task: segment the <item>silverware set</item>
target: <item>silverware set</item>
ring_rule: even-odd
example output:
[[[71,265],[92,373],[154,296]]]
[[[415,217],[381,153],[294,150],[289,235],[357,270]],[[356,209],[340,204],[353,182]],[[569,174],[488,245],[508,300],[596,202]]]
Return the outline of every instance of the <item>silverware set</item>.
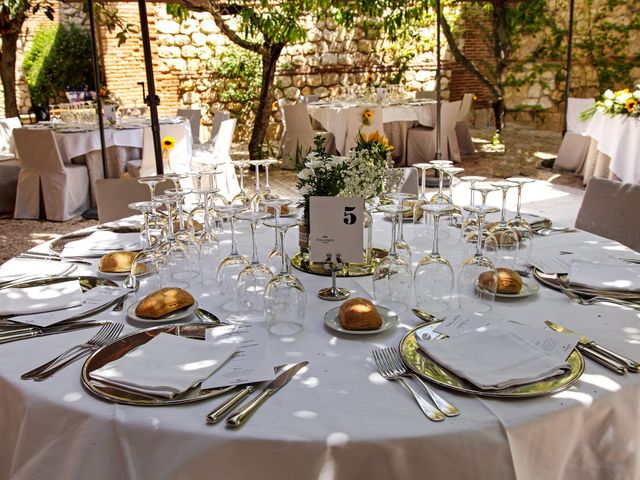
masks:
[[[0,289],[9,288],[27,282],[32,281],[43,280],[53,278],[58,278],[63,277],[70,274],[74,272],[79,266],[72,264],[60,272],[52,275],[43,275],[35,273],[29,274],[25,274],[7,281],[0,282]]]
[[[19,260],[30,260],[51,261],[92,265],[92,262],[82,257],[76,257],[72,256],[66,257],[62,257],[52,254],[31,251],[27,251],[18,255],[19,256],[14,257]]]
[[[23,374],[21,378],[25,380],[43,381],[50,377],[68,365],[102,347],[116,340],[124,328],[124,324],[119,324],[107,322],[100,329],[91,339],[84,343],[74,346],[47,362]]]
[[[390,381],[398,380],[409,390],[424,414],[432,421],[443,421],[447,417],[453,417],[457,416],[461,413],[457,408],[441,397],[434,391],[421,379],[416,375],[408,370],[396,349],[391,347],[372,350],[372,354],[378,370],[382,377]],[[429,403],[427,399],[407,381],[402,377],[412,377],[420,383],[429,396],[435,407]]]
[[[105,322],[76,322],[74,323],[59,323],[47,327],[31,326],[27,324],[17,323],[10,323],[2,324],[0,328],[0,344],[7,343],[14,341],[43,336],[58,334],[91,327],[102,326]]]
[[[569,233],[578,232],[579,230],[573,227],[550,227],[546,228],[543,228],[539,230],[534,231],[535,234],[539,236],[548,236],[555,233]]]
[[[585,298],[568,288],[561,288],[561,290],[568,298],[577,303],[583,305],[591,305],[605,302],[608,303],[613,303],[618,305],[640,310],[640,303],[613,297],[598,295],[594,295],[589,298]]]

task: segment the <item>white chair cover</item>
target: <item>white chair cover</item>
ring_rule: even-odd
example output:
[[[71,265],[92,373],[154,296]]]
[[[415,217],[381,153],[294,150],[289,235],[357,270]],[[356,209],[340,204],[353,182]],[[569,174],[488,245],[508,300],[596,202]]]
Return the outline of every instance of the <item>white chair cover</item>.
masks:
[[[428,91],[425,90],[421,91],[416,91],[415,94],[415,98],[418,99],[436,99],[437,97],[437,92],[435,91]]]
[[[186,109],[177,109],[177,116],[186,118],[189,122],[191,129],[192,139],[194,144],[200,144],[200,127],[201,119],[202,115],[200,110]]]
[[[567,112],[567,132],[569,132],[581,134],[585,132],[588,123],[580,121],[580,114],[595,105],[595,99],[591,98],[579,98],[571,97],[568,99]]]
[[[384,133],[382,110],[380,107],[354,107],[347,110],[347,133],[345,141],[344,154],[346,155],[350,150],[356,146],[358,136],[360,133],[368,135],[378,131],[382,136]],[[370,125],[364,125],[362,119],[366,110],[373,112],[373,117],[370,121]]]
[[[640,204],[640,185],[622,182],[595,177],[591,177],[587,186],[579,212],[576,219],[575,226],[580,229],[617,241],[640,253],[640,216],[637,209]]]
[[[230,119],[230,111],[221,110],[215,112],[213,117],[210,137],[207,143],[211,144],[211,145],[215,144],[217,137],[219,133],[222,122]]]
[[[456,138],[457,138],[461,155],[470,155],[474,153],[474,146],[469,131],[468,124],[466,120],[467,117],[470,112],[473,99],[473,93],[466,93],[463,97],[455,128]]]
[[[405,193],[409,193],[417,195],[419,194],[418,183],[418,172],[416,167],[403,167],[403,178],[398,189],[401,192]]]
[[[554,163],[554,169],[563,171],[576,172],[581,168],[586,160],[591,140],[588,136],[582,136],[588,125],[580,120],[580,113],[595,105],[595,100],[591,98],[575,98],[571,97],[568,99],[567,112],[567,131],[560,146],[556,160]]]
[[[166,124],[160,125],[160,129],[161,139],[168,135],[174,138],[176,142],[173,149],[168,152],[169,161],[164,163],[164,172],[187,173],[190,169],[190,162],[192,154],[192,144],[191,133],[189,122],[177,124]],[[138,177],[151,176],[156,174],[155,152],[153,144],[153,135],[150,127],[145,127],[141,160],[132,160],[128,162],[127,169],[128,173],[133,177]]]
[[[108,179],[96,179],[96,193],[98,216],[99,222],[103,223],[112,221],[141,213],[139,211],[128,208],[129,204],[134,202],[147,201],[151,199],[150,189],[147,185],[139,183],[136,179],[126,178],[112,178]],[[155,190],[156,195],[161,195],[166,190],[174,187],[173,182],[169,181],[165,181],[156,185]]]
[[[42,194],[46,220],[65,221],[79,215],[89,208],[89,178],[86,165],[64,164],[51,130],[45,129],[28,129],[20,128],[13,131],[17,154],[21,167],[19,175],[14,216],[16,218],[38,219],[40,215],[40,191]]]
[[[12,117],[0,119],[0,154],[5,155],[15,155],[15,145],[12,134],[13,130],[22,126],[19,117]]]
[[[416,163],[429,162],[435,158],[436,150],[436,133],[434,128],[417,127],[409,130],[407,136],[407,162],[409,166]],[[456,119],[460,108],[461,101],[443,103],[441,109],[441,145],[443,157],[454,161],[461,161],[460,152],[457,139],[455,132]]]
[[[20,168],[20,164],[16,159],[0,162],[0,214],[13,214],[15,208],[16,192]]]
[[[283,147],[283,161],[282,168],[294,168],[298,149],[300,149],[302,155],[305,157],[309,150],[314,148],[314,139],[317,134],[325,139],[325,150],[329,152],[335,152],[335,137],[329,132],[314,132],[311,123],[307,107],[307,105],[302,103],[294,105],[282,105],[284,122],[285,122],[285,135]]]
[[[314,103],[319,101],[319,97],[320,96],[316,95],[311,94],[313,95],[304,95],[300,96],[300,102],[305,104]]]

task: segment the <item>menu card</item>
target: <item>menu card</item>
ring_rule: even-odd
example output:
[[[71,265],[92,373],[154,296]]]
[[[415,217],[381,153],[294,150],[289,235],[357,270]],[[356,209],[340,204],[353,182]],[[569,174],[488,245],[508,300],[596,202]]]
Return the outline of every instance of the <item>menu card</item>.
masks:
[[[214,345],[239,344],[239,348],[231,357],[217,372],[202,383],[202,388],[216,388],[231,385],[238,385],[259,382],[274,379],[274,372],[268,348],[267,330],[263,325],[247,323],[207,329],[207,341],[214,342]]]
[[[359,263],[363,262],[363,224],[364,200],[359,197],[310,197],[310,261],[315,262],[326,262],[329,256],[335,261],[339,255],[341,262],[348,262]]]

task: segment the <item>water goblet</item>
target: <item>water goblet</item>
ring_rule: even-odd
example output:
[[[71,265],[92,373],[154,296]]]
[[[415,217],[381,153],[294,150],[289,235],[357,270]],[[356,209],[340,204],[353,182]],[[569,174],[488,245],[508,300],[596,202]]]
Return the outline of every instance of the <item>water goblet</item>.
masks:
[[[180,180],[187,178],[187,174],[175,173],[166,173],[162,176],[167,180],[169,180],[173,182],[174,186],[176,189],[180,188]]]
[[[398,230],[395,248],[397,253],[405,258],[410,265],[412,252],[409,243],[405,241],[404,236],[404,213],[399,217]],[[404,202],[408,200],[416,200],[416,195],[412,193],[400,192],[389,192],[384,196],[396,202],[396,206],[404,206]],[[409,212],[413,213],[410,207]]]
[[[228,218],[231,232],[231,253],[222,260],[217,269],[216,279],[222,294],[231,298],[235,298],[237,293],[237,279],[239,274],[249,263],[245,256],[238,254],[235,233],[235,215],[248,208],[242,205],[215,205],[214,210],[219,214]]]
[[[198,247],[198,255],[201,281],[203,285],[208,285],[214,282],[215,278],[211,278],[210,272],[215,272],[213,266],[217,265],[219,258],[219,240],[213,228],[216,218],[213,211],[211,198],[217,194],[218,189],[214,188],[200,188],[192,192],[201,197],[201,202],[189,213],[188,222],[190,226],[190,233],[195,236]],[[196,228],[199,222],[201,229]]]
[[[430,162],[438,172],[439,178],[438,188],[438,192],[431,198],[431,203],[449,203],[449,199],[447,197],[444,193],[444,168],[454,165],[451,160],[433,160]]]
[[[410,295],[412,280],[411,266],[406,259],[397,254],[396,247],[397,243],[396,238],[397,225],[399,217],[404,213],[412,210],[408,207],[395,205],[380,205],[378,210],[391,216],[391,243],[388,255],[379,262],[373,275],[373,287],[375,299],[381,304],[399,311],[405,310],[410,300]]]
[[[464,210],[477,214],[478,232],[476,239],[476,250],[474,254],[463,261],[458,276],[458,302],[461,308],[468,310],[474,313],[485,313],[491,311],[497,288],[497,275],[495,264],[483,253],[483,237],[484,219],[487,214],[497,212],[499,208],[490,206],[466,206]],[[483,275],[484,282],[480,285],[480,275]]]
[[[249,163],[255,167],[255,190],[254,194],[251,199],[251,206],[252,210],[257,211],[260,209],[262,202],[266,197],[266,193],[260,186],[260,166],[265,166],[271,160],[265,159],[259,159],[257,160],[250,160]]]
[[[517,232],[509,226],[506,220],[506,199],[508,190],[516,186],[516,183],[505,181],[499,181],[495,182],[491,182],[491,185],[498,188],[502,191],[502,200],[501,217],[500,221],[489,225],[488,230],[495,236],[498,243],[498,254],[496,259],[498,266],[513,268],[515,264],[515,260],[519,246],[519,241]]]
[[[279,271],[282,260],[280,257],[282,250],[279,244],[279,234],[276,228],[274,229],[275,235],[275,244],[268,257],[267,263],[272,272],[275,274]],[[280,220],[282,206],[290,205],[291,200],[281,198],[265,199],[263,203],[267,209],[272,209],[274,218],[276,223]],[[289,268],[289,259],[285,257],[285,262]]]
[[[414,223],[416,223],[418,217],[422,217],[426,218],[426,216],[422,215],[422,211],[419,206],[428,202],[426,194],[426,174],[427,170],[434,168],[434,165],[430,163],[416,163],[411,166],[421,169],[421,176],[420,193],[417,201],[414,207]]]
[[[278,336],[292,336],[302,331],[306,307],[306,295],[304,287],[298,278],[289,272],[284,249],[284,241],[288,229],[299,225],[299,218],[281,218],[276,222],[274,218],[264,220],[264,225],[277,229],[280,236],[281,256],[281,264],[280,273],[272,277],[266,287],[264,295],[265,303],[265,315],[269,332]]]
[[[147,248],[151,247],[157,239],[152,236],[150,228],[150,215],[163,204],[155,201],[144,201],[142,202],[135,202],[128,205],[129,208],[135,210],[139,210],[143,215],[144,220],[141,229],[140,235],[144,243],[144,247]]]
[[[239,184],[240,188],[240,192],[234,196],[231,203],[239,203],[245,205],[250,205],[250,198],[246,192],[244,188],[244,169],[251,164],[248,160],[238,160],[232,162],[234,166],[238,167],[238,170],[240,178]]]
[[[506,180],[516,184],[518,192],[516,216],[508,222],[509,226],[517,232],[519,240],[519,248],[516,260],[516,266],[520,269],[526,270],[529,266],[530,258],[533,245],[534,234],[530,224],[521,216],[521,197],[522,189],[525,184],[534,182],[532,178],[516,177],[511,177]]]
[[[439,253],[438,231],[440,217],[444,214],[449,214],[454,206],[450,204],[433,203],[420,206],[424,211],[432,215],[434,228],[432,249],[430,254],[423,257],[419,262],[414,273],[414,284],[416,299],[416,304],[418,308],[440,317],[448,311],[454,284],[454,276],[452,267],[449,261]]]
[[[279,161],[275,159],[265,159],[263,163],[265,170],[265,183],[264,188],[265,198],[273,198],[277,196],[272,193],[269,181],[269,167],[274,164],[279,163]]]
[[[149,200],[154,201],[155,199],[155,192],[157,184],[167,181],[166,177],[159,175],[151,176],[139,178],[137,179],[138,183],[145,184],[149,187],[151,196]]]
[[[162,285],[172,285],[178,287],[190,287],[189,281],[197,276],[197,272],[189,268],[193,263],[190,253],[186,245],[176,238],[174,234],[174,228],[173,211],[178,199],[174,196],[166,194],[164,195],[156,196],[156,200],[165,204],[168,217],[164,239],[158,248],[158,271]]]
[[[262,312],[264,309],[264,293],[266,286],[273,275],[269,267],[259,261],[256,239],[256,229],[259,221],[271,216],[267,212],[242,211],[236,215],[236,218],[250,223],[252,241],[252,261],[238,274],[237,286],[239,299],[243,307],[248,311],[257,311]]]
[[[469,183],[470,197],[470,201],[469,205],[475,205],[475,185],[479,182],[486,180],[486,177],[480,176],[464,176],[459,179],[463,181]],[[474,231],[477,227],[476,217],[473,215],[468,215],[465,219],[462,224],[461,233],[462,238],[464,238],[466,233]]]

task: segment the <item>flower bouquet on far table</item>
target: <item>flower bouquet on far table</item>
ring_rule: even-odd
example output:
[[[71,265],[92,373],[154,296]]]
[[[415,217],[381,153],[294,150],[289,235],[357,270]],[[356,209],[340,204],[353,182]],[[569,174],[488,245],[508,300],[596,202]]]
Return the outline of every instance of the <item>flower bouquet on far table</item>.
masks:
[[[629,116],[633,118],[640,118],[640,85],[636,85],[635,90],[626,89],[615,91],[608,89],[599,97],[597,98],[594,106],[586,110],[580,114],[581,121],[587,121],[594,115],[596,111],[601,111],[610,115],[622,115]]]

